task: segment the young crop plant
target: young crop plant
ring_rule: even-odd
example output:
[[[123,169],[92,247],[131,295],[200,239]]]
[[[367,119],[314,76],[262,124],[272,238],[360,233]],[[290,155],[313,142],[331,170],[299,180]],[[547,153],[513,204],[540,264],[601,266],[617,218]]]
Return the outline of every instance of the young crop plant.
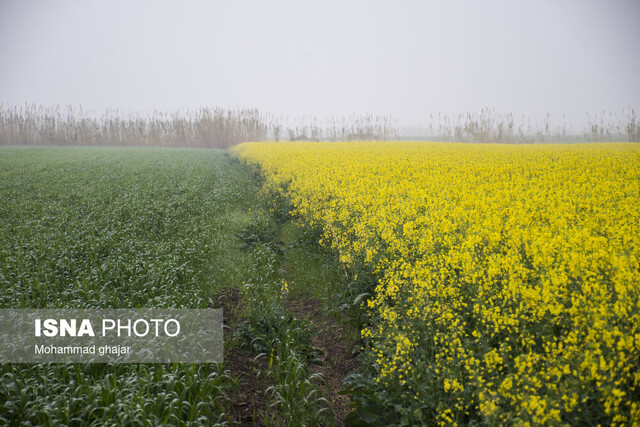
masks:
[[[312,227],[323,228],[322,242],[336,250],[352,283],[365,273],[378,281],[374,292],[358,301],[367,316],[362,328],[365,368],[350,377],[348,388],[357,407],[347,420],[354,424],[401,425],[411,424],[626,425],[640,423],[640,232],[640,143],[518,145],[387,142],[352,143],[246,143],[232,149],[235,156],[261,168],[268,190],[285,192],[294,205],[293,214]]]

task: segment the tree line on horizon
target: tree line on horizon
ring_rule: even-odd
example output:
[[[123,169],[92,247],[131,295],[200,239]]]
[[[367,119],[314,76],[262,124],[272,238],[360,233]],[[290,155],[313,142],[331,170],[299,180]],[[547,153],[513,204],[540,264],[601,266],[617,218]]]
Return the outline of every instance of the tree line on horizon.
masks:
[[[14,106],[0,104],[0,145],[73,145],[106,146],[151,146],[213,148],[226,148],[242,142],[271,140],[278,141],[330,141],[395,140],[407,138],[397,121],[390,117],[378,115],[361,115],[339,116],[322,119],[307,116],[292,118],[260,113],[257,109],[245,108],[230,109],[217,107],[168,113],[157,111],[147,115],[114,111],[106,111],[100,115],[87,113],[81,108],[34,105]],[[441,141],[503,143],[528,143],[560,141],[640,141],[640,122],[630,106],[621,117],[604,112],[591,116],[587,115],[587,128],[578,135],[570,135],[565,126],[552,129],[548,115],[541,123],[533,124],[523,116],[499,113],[486,107],[480,111],[456,115],[431,115],[420,136]]]

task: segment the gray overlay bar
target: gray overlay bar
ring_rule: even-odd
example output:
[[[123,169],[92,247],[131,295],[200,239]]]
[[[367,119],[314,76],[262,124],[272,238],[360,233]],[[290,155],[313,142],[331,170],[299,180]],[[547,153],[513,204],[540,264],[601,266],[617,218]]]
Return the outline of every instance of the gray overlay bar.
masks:
[[[223,322],[222,309],[25,309],[0,309],[0,363],[212,363],[223,362]]]

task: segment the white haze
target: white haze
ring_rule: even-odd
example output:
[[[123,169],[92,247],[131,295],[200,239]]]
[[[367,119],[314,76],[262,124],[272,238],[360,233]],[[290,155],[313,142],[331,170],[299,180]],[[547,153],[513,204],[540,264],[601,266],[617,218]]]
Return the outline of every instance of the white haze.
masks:
[[[135,111],[194,109],[203,106],[254,107],[264,112],[289,116],[327,116],[371,113],[392,116],[405,125],[427,124],[431,113],[458,114],[486,107],[529,117],[535,122],[550,113],[552,123],[583,126],[586,113],[617,112],[629,106],[640,110],[640,2],[635,0],[451,1],[161,1],[157,0],[115,1],[5,1],[0,2],[0,102],[6,104],[82,105],[85,109]]]

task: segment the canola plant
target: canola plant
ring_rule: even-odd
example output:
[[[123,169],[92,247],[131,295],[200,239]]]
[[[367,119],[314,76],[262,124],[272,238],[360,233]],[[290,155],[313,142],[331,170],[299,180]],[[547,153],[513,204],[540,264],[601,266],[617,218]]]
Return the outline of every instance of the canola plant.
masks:
[[[447,425],[475,423],[524,425],[528,424],[640,424],[640,144],[575,144],[507,145],[404,142],[360,142],[356,143],[244,143],[233,150],[238,157],[261,168],[267,190],[285,192],[292,202],[294,214],[310,225],[324,228],[324,243],[335,248],[352,275],[365,268],[379,280],[375,292],[362,304],[371,319],[361,330],[371,371],[368,399],[388,409],[404,422]]]

